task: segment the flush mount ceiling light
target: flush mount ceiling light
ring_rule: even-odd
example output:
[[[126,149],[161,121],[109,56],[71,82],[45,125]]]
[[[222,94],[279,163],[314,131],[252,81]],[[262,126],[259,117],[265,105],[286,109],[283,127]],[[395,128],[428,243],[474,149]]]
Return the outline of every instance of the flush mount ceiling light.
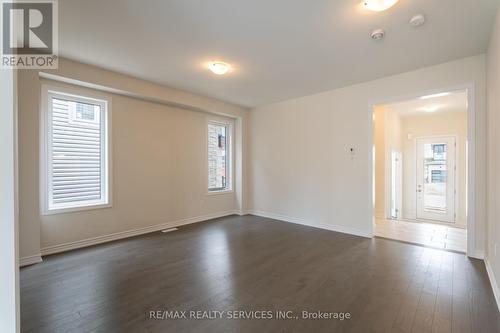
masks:
[[[219,75],[223,75],[227,73],[230,69],[230,65],[226,63],[218,61],[212,61],[209,65],[209,69],[215,74]]]
[[[443,92],[445,93],[440,93],[428,95],[420,97],[421,100],[431,99],[434,98],[443,97],[447,96],[451,94],[450,92]]]
[[[430,107],[425,107],[418,109],[425,112],[430,113],[436,112],[439,108],[439,106],[428,106]]]
[[[399,0],[363,0],[363,4],[365,8],[371,11],[376,11],[378,12],[386,10],[390,8],[396,4]]]

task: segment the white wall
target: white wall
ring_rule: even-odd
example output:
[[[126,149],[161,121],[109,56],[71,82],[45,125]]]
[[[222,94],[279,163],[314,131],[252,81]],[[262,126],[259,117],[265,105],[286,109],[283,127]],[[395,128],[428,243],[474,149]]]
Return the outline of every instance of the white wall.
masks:
[[[43,216],[40,213],[39,186],[39,118],[41,81],[37,71],[22,71],[19,76],[19,87],[20,103],[19,107],[20,171],[20,247],[21,257],[37,256],[41,250],[50,252],[66,243],[73,243],[92,238],[190,219],[215,216],[243,209],[242,168],[244,152],[243,141],[247,113],[245,109],[218,101],[155,85],[151,83],[61,58],[59,70],[50,72],[59,76],[92,84],[99,87],[110,87],[120,92],[124,91],[144,98],[127,97],[119,93],[96,91],[112,99],[112,192],[113,206],[109,208]],[[220,195],[207,195],[206,128],[207,113],[198,110],[227,115],[236,119],[236,135],[237,157],[235,166],[237,179],[234,192]],[[186,105],[193,110],[166,105],[162,101]],[[49,81],[53,85],[68,86],[68,83]]]
[[[290,220],[329,227],[335,229],[367,234],[371,234],[373,209],[371,162],[372,123],[371,104],[386,102],[420,93],[474,83],[477,133],[476,142],[476,161],[477,165],[476,184],[476,248],[469,254],[479,256],[484,254],[485,217],[486,141],[486,106],[485,55],[476,56],[360,84],[257,108],[250,112],[249,148],[249,206],[252,211],[271,216],[286,217]],[[356,155],[351,159],[349,147],[355,147]]]
[[[487,258],[487,265],[493,278],[494,290],[498,293],[498,286],[500,283],[500,248],[497,249],[497,254],[495,254],[495,245],[500,246],[500,176],[499,172],[500,168],[500,135],[499,131],[500,127],[500,9],[499,9],[487,56],[488,102],[488,197],[488,224],[487,228],[488,244],[486,256]],[[500,294],[497,294],[497,301],[500,297]]]
[[[0,280],[0,332],[14,332],[19,331],[19,287],[18,280],[17,229],[16,176],[16,139],[15,84],[13,71],[2,69],[0,73],[0,141],[0,154],[1,158],[0,169]]]
[[[467,114],[466,109],[462,111],[419,115],[402,117],[403,159],[403,181],[404,185],[403,202],[403,218],[416,219],[416,184],[415,180],[416,170],[416,154],[415,150],[416,144],[416,138],[430,136],[440,136],[444,135],[457,136],[457,142],[456,157],[457,163],[456,178],[458,181],[456,186],[458,197],[457,217],[456,224],[462,227],[466,227],[466,174],[467,160],[466,156],[467,134]],[[408,139],[408,135],[411,135],[412,139]]]

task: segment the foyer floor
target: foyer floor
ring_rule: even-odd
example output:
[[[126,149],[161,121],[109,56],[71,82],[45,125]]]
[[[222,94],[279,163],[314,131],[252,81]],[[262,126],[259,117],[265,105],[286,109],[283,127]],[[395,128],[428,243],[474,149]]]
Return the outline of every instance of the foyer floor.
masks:
[[[447,225],[396,220],[376,219],[374,232],[376,236],[391,239],[428,246],[440,249],[451,250],[466,253],[466,230],[461,228],[451,227]]]

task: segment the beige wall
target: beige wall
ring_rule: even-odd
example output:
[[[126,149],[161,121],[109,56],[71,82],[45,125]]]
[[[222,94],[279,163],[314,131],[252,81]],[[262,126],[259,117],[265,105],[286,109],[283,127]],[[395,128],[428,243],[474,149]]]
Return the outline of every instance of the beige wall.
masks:
[[[416,151],[415,153],[416,138],[420,137],[449,135],[452,136],[457,136],[457,147],[456,151],[457,165],[456,177],[457,181],[458,204],[457,211],[457,225],[466,227],[466,174],[467,160],[466,155],[467,133],[467,110],[462,111],[411,116],[402,117],[403,162],[403,218],[416,219],[416,184],[415,180],[416,170]],[[411,136],[410,140],[407,135]]]
[[[50,72],[64,77],[115,89],[145,98],[141,99],[100,91],[94,92],[112,98],[112,208],[43,216],[40,213],[39,186],[39,102],[42,81],[66,87],[68,83],[40,80],[37,71],[20,71],[19,80],[20,201],[20,247],[21,257],[35,255],[45,248],[96,237],[192,218],[215,215],[244,209],[242,174],[243,154],[243,137],[246,124],[247,111],[243,108],[202,97],[159,86],[137,79],[62,59],[59,70]],[[166,105],[162,102],[182,104],[196,110],[200,109],[236,117],[236,176],[235,193],[207,196],[206,145],[206,113]]]
[[[390,192],[391,166],[391,151],[396,150],[401,151],[401,118],[398,113],[390,110],[384,106],[376,106],[374,109],[374,135],[375,157],[375,217],[381,219],[386,218],[390,216],[391,202],[390,204],[391,196]]]
[[[370,104],[379,101],[389,101],[416,94],[471,83],[475,85],[475,102],[477,133],[476,138],[477,148],[475,158],[477,164],[476,183],[476,247],[470,251],[471,255],[482,256],[484,252],[485,219],[486,141],[486,107],[485,58],[483,54],[390,77],[257,108],[250,111],[249,152],[249,206],[252,211],[293,221],[370,235],[373,215],[371,160],[372,142],[372,116]],[[354,146],[356,154],[352,157],[349,151]]]
[[[496,23],[487,55],[488,100],[488,195],[488,224],[487,229],[488,243],[486,256],[492,272],[496,278],[497,285],[500,285],[500,248],[495,252],[495,245],[500,246],[500,146],[500,8],[497,15]]]
[[[387,122],[386,131],[386,135],[387,139],[386,142],[386,146],[389,152],[387,155],[390,161],[390,151],[394,149],[397,150],[401,150],[402,146],[402,123],[401,116],[396,112],[391,112],[391,110],[387,110],[386,115]]]

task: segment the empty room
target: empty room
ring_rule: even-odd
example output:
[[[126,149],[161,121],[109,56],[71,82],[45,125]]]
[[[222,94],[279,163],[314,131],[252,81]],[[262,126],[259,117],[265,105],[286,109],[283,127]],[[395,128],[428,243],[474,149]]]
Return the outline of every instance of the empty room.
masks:
[[[500,0],[275,0],[269,1],[131,0],[1,0],[0,125],[1,129],[0,264],[0,332],[15,332],[500,332]]]

